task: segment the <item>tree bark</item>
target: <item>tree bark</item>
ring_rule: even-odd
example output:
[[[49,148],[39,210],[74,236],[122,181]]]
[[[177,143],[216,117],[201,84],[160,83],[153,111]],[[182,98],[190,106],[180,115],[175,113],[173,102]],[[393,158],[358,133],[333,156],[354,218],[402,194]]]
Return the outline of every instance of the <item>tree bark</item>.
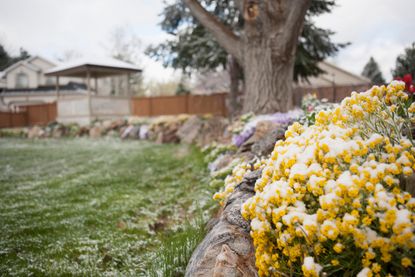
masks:
[[[245,83],[245,94],[243,112],[267,113],[278,112],[285,112],[291,108],[293,103],[292,88],[295,55],[299,36],[303,25],[306,12],[312,0],[241,0],[236,2],[245,20],[242,36],[238,37],[211,14],[200,5],[197,0],[184,0],[194,17],[211,32],[218,42],[227,52],[235,57],[243,68]]]
[[[243,75],[241,66],[238,63],[235,57],[234,57],[230,55],[228,57],[227,64],[230,83],[229,94],[229,102],[228,106],[230,119],[231,119],[237,115],[241,110],[241,106],[240,99],[238,99],[238,95],[240,94],[240,88],[239,83],[241,79],[242,81],[242,75]]]
[[[250,112],[259,113],[285,112],[292,108],[292,91],[294,58],[283,61],[277,59],[270,48],[266,46],[267,42],[259,42],[253,41],[246,45],[244,64],[245,90],[243,110],[244,113]]]
[[[240,47],[241,47],[239,38],[234,32],[221,22],[214,16],[204,9],[197,0],[183,0],[189,9],[193,16],[199,20],[202,25],[215,37],[218,42],[225,50],[225,51],[233,56],[240,62],[242,61],[242,55]]]
[[[243,6],[243,13],[245,21],[244,34],[242,40],[244,56],[243,66],[246,86],[246,90],[243,111],[248,112],[252,111],[258,113],[285,112],[292,108],[293,101],[292,97],[292,87],[295,57],[298,40],[303,24],[306,12],[310,4],[310,0],[270,0],[266,1],[252,0],[245,0]]]

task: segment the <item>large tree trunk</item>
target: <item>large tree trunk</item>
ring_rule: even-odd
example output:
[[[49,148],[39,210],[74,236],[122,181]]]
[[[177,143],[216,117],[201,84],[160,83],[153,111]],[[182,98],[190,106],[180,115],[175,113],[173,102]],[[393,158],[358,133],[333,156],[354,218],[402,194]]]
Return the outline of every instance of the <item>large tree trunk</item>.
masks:
[[[244,112],[266,113],[279,112],[284,112],[290,109],[293,101],[292,88],[294,64],[298,38],[302,28],[306,12],[312,0],[234,0],[244,18],[244,28],[240,38],[236,34],[201,6],[197,0],[184,0],[192,13],[213,35],[221,46],[230,54],[236,58],[239,64],[243,67],[245,82],[245,96],[243,108]]]
[[[292,108],[292,89],[293,77],[294,57],[288,57],[283,60],[273,53],[272,46],[268,41],[249,41],[245,48],[244,64],[245,90],[243,112],[267,113],[280,112],[285,112]]]
[[[243,77],[243,71],[241,67],[238,63],[236,59],[232,55],[228,55],[227,66],[229,77],[230,82],[229,95],[229,102],[228,104],[229,116],[232,120],[236,116],[241,112],[241,105],[239,97],[240,91],[240,81]]]
[[[310,1],[306,0],[272,0],[268,1],[252,0],[244,0],[242,5],[244,20],[245,18],[244,33],[241,39],[243,46],[243,66],[246,85],[245,98],[243,109],[244,112],[270,113],[275,112],[285,112],[292,108],[293,99],[292,90],[293,76],[295,56],[298,40],[303,24],[306,11]]]

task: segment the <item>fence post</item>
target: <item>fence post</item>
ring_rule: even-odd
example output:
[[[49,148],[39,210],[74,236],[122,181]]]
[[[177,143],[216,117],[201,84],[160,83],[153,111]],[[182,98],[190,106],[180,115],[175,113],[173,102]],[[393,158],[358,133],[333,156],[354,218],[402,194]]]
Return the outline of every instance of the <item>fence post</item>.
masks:
[[[50,117],[50,105],[49,103],[46,107],[46,125],[49,121]]]
[[[152,116],[152,109],[153,111],[152,105],[153,101],[152,103],[152,98],[150,95],[149,100],[149,116]]]
[[[222,114],[224,117],[227,116],[227,111],[226,98],[226,94],[222,94]]]
[[[189,94],[186,94],[185,97],[185,113],[188,114],[190,113],[189,108]]]

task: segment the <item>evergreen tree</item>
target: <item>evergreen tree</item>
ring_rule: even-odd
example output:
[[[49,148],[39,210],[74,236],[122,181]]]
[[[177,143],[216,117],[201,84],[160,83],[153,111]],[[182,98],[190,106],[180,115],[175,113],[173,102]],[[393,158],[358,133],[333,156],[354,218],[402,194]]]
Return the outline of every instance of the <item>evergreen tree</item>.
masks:
[[[411,46],[405,49],[405,52],[397,57],[396,62],[395,69],[392,70],[392,75],[395,77],[402,77],[407,74],[411,74],[413,80],[415,80],[415,41]]]
[[[322,71],[317,63],[332,55],[347,44],[331,43],[332,31],[319,28],[312,22],[312,17],[330,11],[334,6],[334,1],[320,0],[285,2],[265,7],[259,1],[247,0],[223,0],[215,1],[211,0],[189,1],[178,0],[166,6],[163,13],[162,29],[175,37],[159,45],[148,48],[147,54],[162,61],[164,65],[188,72],[195,70],[214,69],[220,66],[226,67],[227,61],[227,54],[232,54],[243,69],[248,92],[254,89],[256,94],[261,90],[265,103],[268,89],[272,95],[277,91],[287,90],[285,94],[290,93],[289,82],[303,78],[319,75]],[[265,85],[255,84],[255,74],[250,74],[266,69],[258,67],[262,64],[266,64],[266,60],[257,65],[248,65],[248,54],[242,57],[238,49],[247,45],[247,41],[253,44],[256,38],[263,53],[270,51],[270,62],[276,65],[274,69],[264,72],[263,75],[288,76],[282,89],[278,83]],[[295,34],[297,29],[301,38],[288,36],[291,40],[285,42],[273,40],[267,33],[275,31],[281,23],[275,17],[278,12],[265,9],[274,9],[280,4],[280,12],[288,12],[292,9],[305,9],[304,15],[291,20],[290,27],[290,33]],[[294,61],[287,66],[289,72],[282,74],[272,73],[278,66],[276,49],[283,46],[289,46],[292,50],[292,45],[296,46],[292,52],[296,53]],[[252,30],[260,26],[265,26],[264,22],[275,24],[270,30]],[[201,24],[194,16],[199,13],[207,16],[208,20]],[[291,54],[287,54],[282,60],[290,59]],[[279,107],[274,106],[278,109],[285,110],[287,106]],[[249,53],[249,49],[244,49],[244,54]],[[271,49],[265,49],[275,43]],[[278,82],[277,78],[269,79]],[[282,43],[278,48],[277,43]],[[260,9],[264,10],[257,14]],[[271,18],[260,18],[269,16]]]
[[[21,48],[20,47],[19,54],[19,55],[14,57],[9,54],[6,50],[3,45],[0,44],[0,71],[4,70],[5,69],[11,65],[21,60],[22,60],[26,59],[30,57],[30,55],[25,49]]]
[[[372,84],[377,85],[381,85],[385,83],[385,79],[383,77],[382,73],[379,68],[378,64],[374,59],[373,57],[370,57],[369,61],[366,64],[362,72],[362,76],[364,76],[371,80]]]
[[[2,45],[0,45],[0,71],[1,71],[8,67],[10,64],[12,60],[12,59],[8,53]]]

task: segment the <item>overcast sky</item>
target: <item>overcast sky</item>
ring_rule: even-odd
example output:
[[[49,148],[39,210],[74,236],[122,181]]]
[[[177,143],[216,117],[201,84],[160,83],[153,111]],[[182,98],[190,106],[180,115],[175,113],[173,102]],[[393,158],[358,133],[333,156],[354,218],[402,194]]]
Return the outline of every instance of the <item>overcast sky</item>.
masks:
[[[0,43],[4,43],[9,51],[16,51],[21,47],[25,48],[32,54],[37,54],[53,59],[62,55],[65,51],[74,50],[86,56],[91,55],[97,56],[106,55],[107,51],[103,45],[108,44],[109,37],[112,30],[117,27],[126,27],[142,40],[144,47],[149,44],[159,42],[167,38],[158,25],[160,20],[159,15],[163,7],[163,0],[4,0],[0,0]],[[397,55],[415,41],[415,22],[414,18],[415,0],[337,0],[338,5],[332,13],[314,19],[318,26],[329,28],[337,32],[333,39],[340,42],[351,42],[352,44],[331,60],[336,64],[352,72],[359,74],[371,55],[380,63],[384,75],[387,79],[391,79],[390,70],[394,64]],[[161,65],[143,56],[142,63],[146,79],[165,80],[171,78],[173,71],[164,69]]]

